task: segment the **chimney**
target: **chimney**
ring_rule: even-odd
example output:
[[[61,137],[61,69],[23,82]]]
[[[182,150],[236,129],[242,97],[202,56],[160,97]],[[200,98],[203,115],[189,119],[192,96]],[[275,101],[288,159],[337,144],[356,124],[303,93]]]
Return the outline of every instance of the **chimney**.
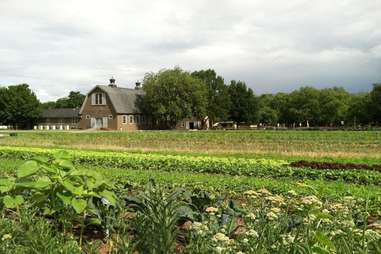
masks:
[[[114,77],[110,77],[112,78],[108,80],[110,81],[109,86],[110,87],[116,88],[117,87],[115,83],[115,81],[116,81]]]
[[[135,89],[138,90],[142,88],[141,84],[138,80],[135,84]]]

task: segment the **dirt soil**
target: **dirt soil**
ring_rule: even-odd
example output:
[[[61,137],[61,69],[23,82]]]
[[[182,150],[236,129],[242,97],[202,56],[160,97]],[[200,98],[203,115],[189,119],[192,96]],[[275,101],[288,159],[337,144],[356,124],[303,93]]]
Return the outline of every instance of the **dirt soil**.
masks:
[[[348,170],[368,170],[381,172],[381,164],[366,164],[344,163],[322,162],[305,161],[301,160],[303,161],[297,161],[290,163],[290,166],[295,167],[303,168],[307,168],[323,170],[329,169]]]

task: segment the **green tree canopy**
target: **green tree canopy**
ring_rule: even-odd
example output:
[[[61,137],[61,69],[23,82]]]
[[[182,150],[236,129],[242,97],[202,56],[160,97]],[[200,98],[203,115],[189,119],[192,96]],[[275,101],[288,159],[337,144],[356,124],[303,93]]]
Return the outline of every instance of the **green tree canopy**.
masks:
[[[190,73],[186,72],[179,68],[161,70],[157,73],[149,73],[145,75],[143,86],[146,95],[143,100],[143,109],[153,117],[153,119],[157,121],[161,127],[168,128],[174,128],[179,121],[185,118],[196,117],[200,119],[206,116],[207,110],[207,89],[200,79],[193,77]]]
[[[372,121],[372,117],[370,113],[371,111],[369,107],[370,107],[370,97],[369,93],[364,93],[360,94],[356,94],[351,96],[351,100],[350,101],[346,119],[347,123],[356,126],[359,124],[368,124]]]
[[[242,122],[251,123],[256,121],[258,109],[258,104],[257,99],[252,89],[248,88],[244,82],[232,80],[229,86],[229,92],[231,101],[230,116],[232,120],[239,123]]]
[[[57,108],[77,108],[81,107],[84,100],[86,96],[77,91],[71,91],[68,96],[68,97],[61,98],[56,101],[55,106]]]
[[[371,109],[371,110],[370,114],[374,123],[380,124],[381,122],[381,83],[376,83],[378,84],[374,84],[373,89],[370,93],[370,99],[369,104],[370,102],[369,109]]]
[[[225,85],[224,80],[221,76],[217,76],[216,71],[209,69],[207,70],[202,70],[193,72],[192,75],[193,76],[200,79],[206,87],[208,92],[207,113],[209,119],[213,122],[217,121],[226,120],[229,118],[229,112],[231,104],[230,96],[229,94],[228,87]]]
[[[332,88],[328,88],[320,90],[320,108],[321,114],[320,118],[321,120],[319,124],[326,126],[336,126],[341,124],[341,121],[345,121],[347,117],[351,101],[351,95],[343,88],[334,87]]]
[[[11,125],[15,128],[31,128],[36,121],[39,117],[40,111],[40,103],[35,94],[31,90],[27,84],[22,84],[0,88],[0,118],[3,124]]]

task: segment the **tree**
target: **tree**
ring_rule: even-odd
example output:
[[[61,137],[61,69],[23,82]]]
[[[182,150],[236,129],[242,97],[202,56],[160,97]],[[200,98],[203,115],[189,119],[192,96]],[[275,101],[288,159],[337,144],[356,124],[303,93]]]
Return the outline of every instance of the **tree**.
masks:
[[[220,76],[218,76],[214,70],[209,69],[207,70],[202,70],[193,72],[192,75],[193,76],[200,79],[206,87],[208,92],[207,114],[209,118],[212,122],[224,120],[227,120],[229,116],[229,112],[231,104],[228,88],[224,83],[224,79]]]
[[[15,128],[30,128],[36,122],[39,117],[40,111],[40,103],[36,96],[29,88],[28,84],[19,84],[21,85],[10,86],[0,89],[0,117],[4,124],[11,125]]]
[[[298,90],[294,91],[289,94],[289,98],[287,108],[287,115],[286,124],[295,124],[304,123],[308,122],[313,125],[319,125],[320,121],[320,94],[318,89],[311,87],[303,87]]]
[[[370,96],[369,108],[370,108],[372,113],[370,113],[373,122],[377,124],[380,124],[381,122],[381,83],[379,83],[373,85],[373,90],[371,91],[369,96]]]
[[[41,111],[45,111],[44,110],[56,108],[56,102],[54,101],[50,101],[42,103],[41,102],[40,109],[41,107]]]
[[[244,82],[232,80],[229,86],[229,92],[231,100],[230,116],[232,120],[239,123],[242,122],[251,123],[255,121],[256,119],[258,108],[257,104],[257,99],[252,89],[248,88]]]
[[[55,107],[58,108],[77,108],[81,107],[84,100],[86,96],[82,94],[79,92],[71,91],[68,97],[61,98],[56,101],[56,103]]]
[[[372,120],[372,116],[370,113],[371,111],[369,107],[370,107],[370,97],[369,93],[364,93],[360,94],[356,94],[351,96],[351,100],[349,104],[349,107],[346,118],[346,121],[354,125],[355,127],[360,124],[369,124]]]
[[[345,121],[351,101],[351,97],[349,93],[343,88],[334,87],[332,88],[328,88],[320,90],[320,109],[321,113],[320,120],[320,125],[331,126],[335,126],[340,125],[341,121]]]
[[[143,88],[146,93],[142,103],[143,110],[151,115],[155,121],[157,121],[161,127],[168,128],[174,128],[179,121],[188,118],[195,117],[200,119],[205,117],[207,112],[207,89],[201,80],[193,77],[190,73],[186,72],[179,68],[162,70],[157,73],[150,73],[146,74],[144,79]]]
[[[268,125],[275,125],[279,122],[280,110],[277,105],[279,101],[277,101],[278,97],[276,95],[270,94],[264,94],[258,97],[258,122],[261,123]]]

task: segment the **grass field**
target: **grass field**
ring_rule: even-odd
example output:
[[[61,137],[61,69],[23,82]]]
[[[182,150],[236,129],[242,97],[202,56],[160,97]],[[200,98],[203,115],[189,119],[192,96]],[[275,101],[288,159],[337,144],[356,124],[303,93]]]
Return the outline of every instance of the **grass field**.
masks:
[[[345,163],[350,162],[368,165],[381,164],[381,132],[327,131],[209,131],[187,132],[180,131],[110,132],[42,132],[26,131],[0,138],[0,207],[2,214],[0,221],[0,253],[62,253],[150,253],[154,254],[185,253],[312,253],[381,253],[381,171],[359,168],[359,164],[354,164],[353,168],[319,169],[292,167],[291,162],[301,160],[332,162]]]

